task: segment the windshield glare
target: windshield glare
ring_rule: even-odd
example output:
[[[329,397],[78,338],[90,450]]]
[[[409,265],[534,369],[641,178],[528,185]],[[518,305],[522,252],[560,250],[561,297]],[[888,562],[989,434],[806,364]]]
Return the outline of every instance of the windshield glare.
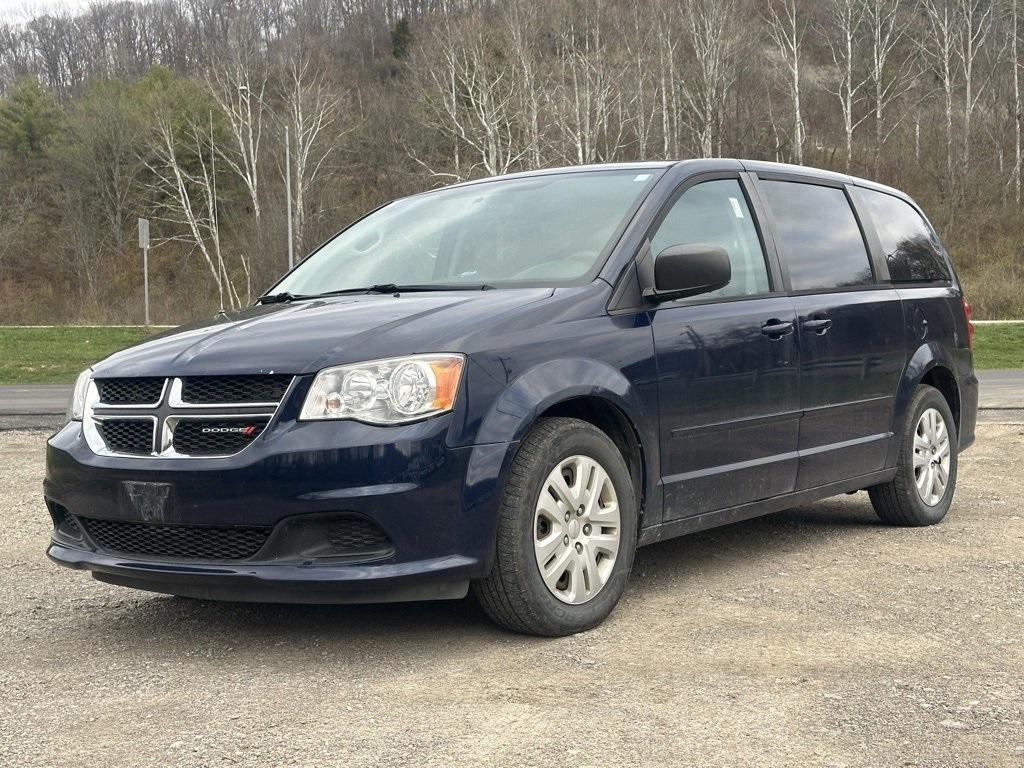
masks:
[[[433,192],[396,201],[354,224],[322,247],[271,290],[306,295],[381,285],[495,286],[516,284],[553,286],[573,283],[594,271],[609,242],[631,210],[662,171],[652,169],[568,173],[503,180]]]

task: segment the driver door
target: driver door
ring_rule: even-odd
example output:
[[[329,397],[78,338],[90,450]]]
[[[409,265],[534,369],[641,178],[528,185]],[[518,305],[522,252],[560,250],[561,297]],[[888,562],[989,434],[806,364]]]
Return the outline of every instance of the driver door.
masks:
[[[662,304],[651,313],[659,381],[660,435],[666,520],[680,519],[794,491],[798,465],[799,389],[795,307],[789,298],[773,290],[780,282],[777,268],[772,269],[745,185],[738,174],[719,174],[712,178],[684,184],[663,211],[650,236],[652,255],[673,245],[717,245],[727,250],[733,275],[729,284],[714,292]]]

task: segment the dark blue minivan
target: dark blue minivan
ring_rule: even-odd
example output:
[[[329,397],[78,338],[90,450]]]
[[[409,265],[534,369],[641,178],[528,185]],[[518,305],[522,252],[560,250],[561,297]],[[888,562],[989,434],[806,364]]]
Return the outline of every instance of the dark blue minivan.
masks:
[[[899,191],[840,174],[760,161],[694,160],[544,170],[467,183],[394,201],[357,221],[317,250],[249,308],[154,337],[94,365],[77,380],[67,425],[49,440],[44,494],[54,525],[49,557],[112,584],[196,598],[320,603],[462,598],[471,588],[490,617],[514,631],[553,636],[589,629],[608,616],[623,592],[637,546],[838,494],[865,490],[884,523],[925,526],[942,520],[954,497],[958,453],[974,440],[978,387],[972,364],[970,312],[947,254],[919,207]]]

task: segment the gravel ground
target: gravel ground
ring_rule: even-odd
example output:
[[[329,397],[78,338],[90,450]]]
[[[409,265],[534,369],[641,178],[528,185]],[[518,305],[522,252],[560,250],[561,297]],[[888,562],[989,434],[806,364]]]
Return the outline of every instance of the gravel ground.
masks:
[[[0,766],[404,766],[618,765],[1023,766],[1024,762],[1024,508],[1024,426],[984,424],[977,445],[962,458],[959,496],[945,523],[928,529],[892,529],[878,525],[863,492],[640,550],[628,593],[609,621],[590,633],[555,641],[516,637],[493,628],[471,602],[355,607],[316,607],[210,604],[116,589],[50,563],[42,556],[49,528],[40,493],[45,432],[0,432],[0,671]]]

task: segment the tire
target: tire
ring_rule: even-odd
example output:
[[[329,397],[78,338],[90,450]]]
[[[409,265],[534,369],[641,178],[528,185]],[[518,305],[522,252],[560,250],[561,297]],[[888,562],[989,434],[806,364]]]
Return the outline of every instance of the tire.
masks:
[[[473,591],[486,614],[498,624],[514,632],[551,637],[571,635],[595,627],[610,614],[624,591],[636,548],[638,521],[637,496],[625,460],[607,435],[587,422],[570,418],[541,418],[523,441],[511,465],[500,508],[494,564],[488,576],[473,583]],[[615,526],[613,509],[618,508],[617,551],[610,555]],[[556,498],[555,487],[561,477],[569,494]],[[585,499],[584,475],[597,490]],[[565,503],[569,498],[586,501],[573,510]],[[541,572],[541,561],[547,562],[548,584]],[[598,470],[592,470],[586,460],[596,463]],[[580,496],[571,495],[580,488]]]
[[[946,516],[955,494],[958,460],[958,438],[956,425],[948,404],[942,394],[932,386],[920,385],[915,391],[907,410],[907,417],[900,433],[900,447],[897,463],[897,472],[894,480],[871,487],[868,491],[873,508],[881,520],[887,524],[905,526],[921,526],[937,524]],[[929,412],[938,414],[943,423],[948,450],[948,467],[945,472],[946,481],[939,494],[936,486],[929,486],[928,479],[922,474],[930,468],[942,480],[942,466],[934,463],[943,453],[940,446],[937,454],[932,452],[932,440],[928,438],[929,428],[921,420]],[[918,445],[918,454],[927,464],[919,460],[920,469],[915,470],[915,440]],[[919,491],[919,479],[930,489]],[[921,493],[932,496],[927,502]],[[919,435],[919,426],[925,436]]]

